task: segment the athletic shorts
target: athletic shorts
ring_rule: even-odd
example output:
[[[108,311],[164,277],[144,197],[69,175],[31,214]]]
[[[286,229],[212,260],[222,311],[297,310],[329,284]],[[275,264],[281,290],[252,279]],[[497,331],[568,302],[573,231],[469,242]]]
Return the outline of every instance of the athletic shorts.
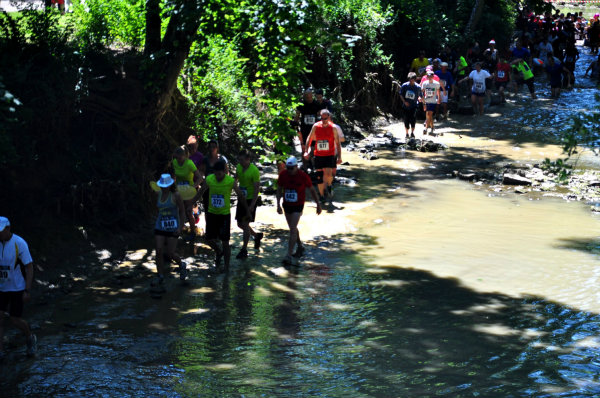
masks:
[[[223,241],[229,241],[230,237],[231,221],[231,215],[229,214],[224,215],[207,212],[206,215],[206,240],[212,240],[219,239]]]
[[[244,221],[244,218],[248,217],[248,212],[246,212],[244,208],[238,203],[236,210],[236,212],[235,219],[239,222]],[[252,222],[255,221],[255,217],[256,209],[255,207],[250,213],[248,222]],[[249,209],[251,204],[252,200],[247,200],[246,198],[246,202]],[[259,199],[257,199],[257,207],[258,205]]]
[[[426,103],[426,111],[429,112],[435,112],[437,105],[436,103]]]
[[[335,155],[331,155],[333,156],[316,156],[314,157],[314,161],[315,169],[320,170],[320,169],[329,168],[336,168],[336,159]]]
[[[534,92],[534,79],[532,76],[532,78],[525,80],[521,79],[516,83],[520,86],[524,84],[527,85],[528,88],[531,94],[532,93]]]
[[[0,311],[4,312],[8,312],[11,317],[22,318],[24,304],[23,299],[23,295],[24,291],[17,291],[15,292],[0,292]]]
[[[178,238],[179,236],[180,235],[176,232],[165,231],[156,229],[154,231],[154,235],[157,236],[164,236],[170,238]]]
[[[300,205],[291,205],[284,202],[282,205],[283,208],[285,213],[301,213],[303,212],[304,204]]]
[[[558,89],[562,88],[562,83],[551,82],[551,89]]]
[[[506,88],[508,84],[508,81],[496,81],[495,84],[496,89],[499,90],[500,88],[501,87]]]
[[[471,94],[473,96],[481,97],[485,97],[486,93],[485,92],[481,93],[472,91]]]

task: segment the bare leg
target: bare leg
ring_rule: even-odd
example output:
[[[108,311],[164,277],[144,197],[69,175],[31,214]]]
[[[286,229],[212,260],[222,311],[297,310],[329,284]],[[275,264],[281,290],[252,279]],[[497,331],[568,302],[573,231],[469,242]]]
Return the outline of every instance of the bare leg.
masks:
[[[155,235],[156,249],[156,258],[155,260],[157,268],[157,273],[159,277],[165,276],[164,254],[164,248],[166,243],[167,237],[159,235]]]
[[[290,233],[288,243],[288,255],[292,256],[296,243],[301,244],[299,236],[299,232],[297,227],[302,213],[298,212],[292,213],[285,213],[286,218],[288,225],[290,229]]]

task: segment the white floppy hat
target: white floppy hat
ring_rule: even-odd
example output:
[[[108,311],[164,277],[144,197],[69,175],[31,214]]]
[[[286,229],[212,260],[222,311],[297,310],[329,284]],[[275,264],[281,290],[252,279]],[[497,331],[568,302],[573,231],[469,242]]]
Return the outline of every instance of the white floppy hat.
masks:
[[[10,226],[10,221],[5,217],[0,217],[0,232],[4,231],[4,229],[8,226]]]
[[[296,157],[292,156],[290,156],[286,161],[286,166],[288,167],[292,167],[297,166],[298,163]]]
[[[160,178],[157,182],[157,185],[162,188],[166,188],[170,186],[174,183],[174,180],[170,174],[166,173],[167,174],[162,174]]]

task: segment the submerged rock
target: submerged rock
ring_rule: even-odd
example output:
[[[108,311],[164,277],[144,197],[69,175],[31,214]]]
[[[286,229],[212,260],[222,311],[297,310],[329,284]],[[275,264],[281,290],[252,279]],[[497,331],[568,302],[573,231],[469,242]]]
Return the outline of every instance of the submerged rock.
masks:
[[[503,176],[503,184],[508,185],[520,185],[529,186],[532,184],[531,180],[518,174],[505,173]]]

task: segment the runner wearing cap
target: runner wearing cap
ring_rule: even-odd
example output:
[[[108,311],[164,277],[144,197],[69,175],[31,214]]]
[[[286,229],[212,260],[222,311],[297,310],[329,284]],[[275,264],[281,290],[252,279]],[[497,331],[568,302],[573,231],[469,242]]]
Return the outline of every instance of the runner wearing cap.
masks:
[[[236,168],[236,179],[239,185],[239,189],[243,193],[243,197],[238,197],[239,201],[246,201],[248,211],[246,213],[240,203],[236,208],[236,218],[238,227],[243,230],[243,244],[241,249],[236,258],[243,259],[248,257],[247,246],[251,235],[254,239],[254,247],[257,252],[260,248],[260,244],[264,234],[261,232],[257,232],[250,226],[250,222],[254,222],[255,218],[256,209],[259,200],[260,178],[260,173],[257,167],[251,163],[250,151],[244,150],[239,154],[238,158],[239,162]]]
[[[181,234],[185,217],[185,208],[184,203],[176,187],[175,181],[170,174],[164,173],[156,183],[161,190],[158,197],[157,202],[158,213],[156,218],[154,231],[155,239],[156,253],[155,258],[157,270],[157,276],[151,281],[151,292],[156,293],[163,293],[165,290],[164,281],[164,277],[169,271],[165,265],[165,257],[167,261],[174,260],[179,266],[180,280],[184,281],[186,277],[187,273],[186,263],[176,254],[177,239]]]
[[[5,217],[0,217],[0,344],[0,361],[5,356],[4,347],[4,320],[8,317],[13,325],[19,329],[25,335],[27,344],[26,354],[31,357],[35,355],[37,348],[37,338],[31,331],[28,323],[22,318],[24,303],[30,300],[33,280],[33,261],[26,242],[23,238],[11,232],[10,221]]]
[[[230,199],[232,190],[235,192],[238,198],[245,198],[244,194],[239,188],[235,179],[226,174],[226,163],[222,160],[218,160],[214,165],[214,173],[207,176],[198,193],[197,197],[203,196],[204,192],[208,192],[209,202],[207,213],[206,234],[207,244],[215,251],[216,257],[215,265],[217,270],[221,270],[221,260],[224,256],[224,272],[229,270],[231,250],[229,242],[230,238],[231,220],[231,203]],[[238,200],[238,206],[241,206],[244,213],[248,213],[248,208],[246,200]]]
[[[496,46],[496,43],[494,39],[493,39],[489,41],[489,46],[484,52],[484,57],[486,65],[485,64],[486,68],[489,72],[493,72],[498,60],[498,51],[495,46]]]
[[[326,109],[320,110],[321,120],[314,124],[308,137],[305,148],[310,148],[312,141],[316,142],[314,154],[314,164],[319,176],[318,187],[319,193],[324,200],[327,196],[331,202],[331,199],[328,187],[333,183],[333,170],[337,164],[342,164],[342,154],[340,141],[336,130],[330,119],[330,112]],[[308,160],[309,156],[308,151],[304,151],[304,158]],[[336,160],[336,150],[338,155]]]
[[[422,99],[424,110],[426,113],[425,129],[424,130],[423,135],[427,135],[428,131],[428,128],[431,128],[431,134],[434,135],[434,120],[433,115],[436,110],[437,105],[439,105],[441,101],[441,94],[440,90],[441,86],[439,82],[434,80],[435,75],[432,69],[427,72],[427,81],[421,84],[422,94]]]
[[[294,265],[294,258],[300,258],[305,250],[299,237],[298,224],[304,208],[306,189],[310,190],[311,195],[317,206],[316,211],[319,215],[322,210],[317,195],[310,178],[304,171],[298,169],[297,160],[293,155],[286,160],[286,168],[279,175],[277,183],[278,186],[276,194],[277,202],[277,212],[280,214],[285,213],[286,220],[290,230],[287,254],[283,261],[285,264]],[[283,205],[280,204],[283,197]],[[296,247],[296,251],[294,253],[294,247]]]

